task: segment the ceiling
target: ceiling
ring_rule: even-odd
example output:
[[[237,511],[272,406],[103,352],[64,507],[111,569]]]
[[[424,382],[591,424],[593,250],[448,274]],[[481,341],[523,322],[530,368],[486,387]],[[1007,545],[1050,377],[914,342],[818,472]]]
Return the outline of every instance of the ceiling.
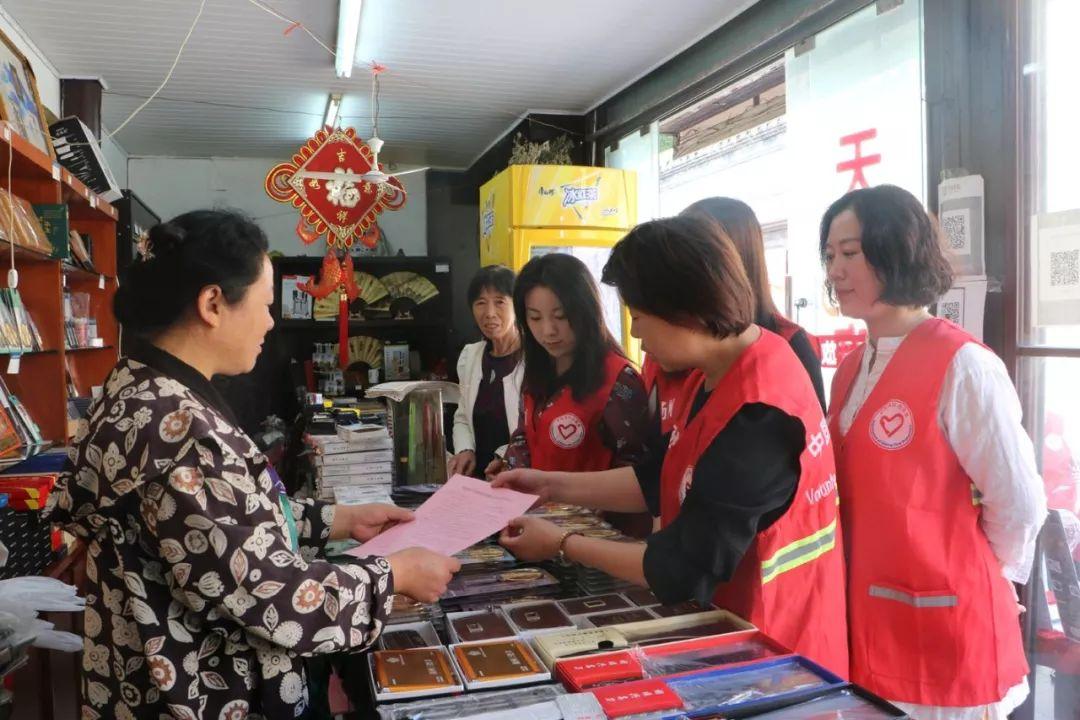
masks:
[[[356,67],[350,80],[336,79],[331,55],[300,29],[284,34],[289,25],[246,0],[206,0],[205,10],[167,87],[115,138],[131,155],[288,157],[321,123],[329,92],[344,92],[342,125],[355,125],[363,138],[370,134],[370,60],[388,67],[381,80],[380,135],[387,143],[382,158],[402,165],[466,168],[527,111],[583,113],[738,14],[757,0],[543,0],[364,0]],[[2,0],[5,8],[63,76],[102,76],[108,86],[103,109],[105,127],[116,128],[163,80],[200,5],[196,0]],[[263,0],[281,14],[300,22],[333,49],[337,22],[337,0]]]

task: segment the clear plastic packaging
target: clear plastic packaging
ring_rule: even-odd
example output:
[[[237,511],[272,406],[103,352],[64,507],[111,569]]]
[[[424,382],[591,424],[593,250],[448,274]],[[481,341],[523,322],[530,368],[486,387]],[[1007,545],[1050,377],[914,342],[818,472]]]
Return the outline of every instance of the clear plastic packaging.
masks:
[[[832,720],[886,720],[905,717],[904,713],[883,703],[879,705],[857,694],[849,689],[842,689],[795,705],[755,716],[755,720]]]
[[[771,643],[760,633],[754,631],[737,638],[728,637],[706,638],[701,640],[680,642],[671,647],[659,646],[632,648],[636,658],[640,663],[646,677],[658,677],[705,670],[768,659],[789,654],[779,646]]]
[[[796,659],[787,662],[763,664],[730,671],[709,672],[671,679],[668,684],[682,699],[687,710],[720,709],[731,706],[774,698],[796,692],[827,688],[833,683]]]
[[[37,617],[38,612],[81,612],[85,607],[85,599],[78,596],[75,588],[55,579],[43,577],[21,577],[0,581],[0,676],[7,674],[22,664],[31,645],[73,653],[82,649],[82,638],[71,633],[55,630],[53,624]]]
[[[462,719],[500,711],[521,710],[547,703],[555,703],[557,698],[565,693],[560,687],[551,685],[524,689],[492,692],[441,699],[430,699],[421,701],[378,707],[380,720],[441,720]],[[526,714],[518,714],[524,720],[530,716]]]

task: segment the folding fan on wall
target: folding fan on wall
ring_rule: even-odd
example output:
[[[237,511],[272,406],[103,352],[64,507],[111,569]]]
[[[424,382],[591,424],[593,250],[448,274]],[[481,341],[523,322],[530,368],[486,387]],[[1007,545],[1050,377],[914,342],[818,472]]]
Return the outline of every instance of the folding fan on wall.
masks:
[[[363,319],[362,310],[375,305],[389,298],[389,291],[379,279],[369,273],[356,271],[354,275],[356,284],[360,291],[357,299],[350,303],[350,316],[356,315],[358,319]],[[339,303],[336,294],[325,298],[316,299],[313,308],[313,316],[315,320],[330,320],[337,317],[339,310]]]
[[[382,367],[383,359],[383,343],[378,339],[368,336],[355,336],[348,339],[348,355],[350,367],[358,363],[365,363],[369,369]]]
[[[435,285],[427,278],[414,272],[403,271],[388,274],[380,279],[389,293],[390,301],[390,308],[393,315],[398,318],[411,317],[412,310],[417,306],[437,296],[439,292]]]
[[[355,276],[356,282],[360,290],[360,296],[350,304],[350,316],[356,314],[362,319],[364,309],[374,306],[389,297],[389,291],[379,279],[369,273],[357,272]]]
[[[313,306],[313,319],[317,321],[325,321],[335,319],[339,312],[339,300],[336,293],[326,297],[315,299]]]

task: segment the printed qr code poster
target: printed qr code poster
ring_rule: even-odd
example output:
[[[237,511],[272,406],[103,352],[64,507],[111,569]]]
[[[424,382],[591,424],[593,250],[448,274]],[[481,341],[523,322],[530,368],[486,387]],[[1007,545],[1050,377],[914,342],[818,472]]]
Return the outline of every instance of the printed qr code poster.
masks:
[[[942,245],[957,277],[981,277],[985,275],[984,246],[984,185],[982,177],[978,174],[946,179],[938,187],[938,221]]]
[[[1041,325],[1080,325],[1080,211],[1067,211],[1037,216],[1035,224],[1036,250],[1034,260],[1037,265],[1035,275],[1035,288],[1036,324]]]
[[[960,326],[964,326],[964,288],[958,287],[954,287],[945,293],[938,301],[936,316],[940,318],[948,320]]]
[[[944,243],[949,253],[957,255],[970,255],[972,251],[972,241],[971,237],[972,225],[971,220],[972,214],[970,208],[961,208],[959,209],[943,211],[940,217],[940,222]]]
[[[978,278],[967,278],[959,281],[949,290],[941,296],[936,305],[935,315],[940,318],[950,320],[963,328],[981,341],[983,337],[987,280]]]

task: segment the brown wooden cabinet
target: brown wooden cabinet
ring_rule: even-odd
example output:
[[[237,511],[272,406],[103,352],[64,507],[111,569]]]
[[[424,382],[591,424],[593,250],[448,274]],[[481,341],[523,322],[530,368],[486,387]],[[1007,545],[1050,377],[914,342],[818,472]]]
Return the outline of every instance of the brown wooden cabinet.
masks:
[[[66,204],[70,228],[91,238],[93,272],[72,267],[58,258],[16,245],[13,260],[19,274],[18,290],[42,337],[43,350],[20,354],[18,372],[9,372],[11,358],[0,356],[0,371],[12,392],[18,396],[41,429],[44,438],[60,446],[67,443],[72,429],[68,421],[68,391],[64,369],[69,367],[79,396],[90,396],[92,386],[101,385],[118,358],[119,330],[111,309],[117,286],[116,231],[118,214],[115,208],[101,199],[49,157],[11,130],[7,123],[0,123],[0,187],[33,204]],[[81,655],[34,649],[29,663],[12,676],[11,688],[15,691],[14,718],[77,717]],[[64,324],[64,289],[89,295],[91,316],[96,320],[98,337],[104,340],[104,347],[68,349]],[[84,575],[84,553],[81,547],[50,569],[48,574],[79,586]],[[81,634],[82,615],[71,613],[51,613],[44,616],[60,628]],[[0,285],[5,285],[13,246],[0,239]]]
[[[21,247],[15,247],[14,258],[19,274],[19,291],[43,338],[43,351],[22,354],[17,372],[9,372],[9,359],[0,357],[0,368],[11,391],[19,397],[41,429],[45,439],[64,445],[70,435],[65,368],[69,366],[80,397],[90,395],[92,385],[100,385],[118,358],[118,327],[111,308],[117,285],[116,231],[118,214],[115,208],[101,199],[49,157],[10,129],[9,125],[0,122],[0,187],[33,204],[67,204],[70,228],[92,239],[92,262],[97,274],[66,266],[60,259]],[[65,345],[64,314],[64,288],[89,294],[91,316],[96,320],[98,337],[103,338],[105,347],[69,350]],[[11,247],[6,240],[0,240],[0,285],[6,284],[6,271],[11,261]],[[11,173],[6,172],[9,158]]]

